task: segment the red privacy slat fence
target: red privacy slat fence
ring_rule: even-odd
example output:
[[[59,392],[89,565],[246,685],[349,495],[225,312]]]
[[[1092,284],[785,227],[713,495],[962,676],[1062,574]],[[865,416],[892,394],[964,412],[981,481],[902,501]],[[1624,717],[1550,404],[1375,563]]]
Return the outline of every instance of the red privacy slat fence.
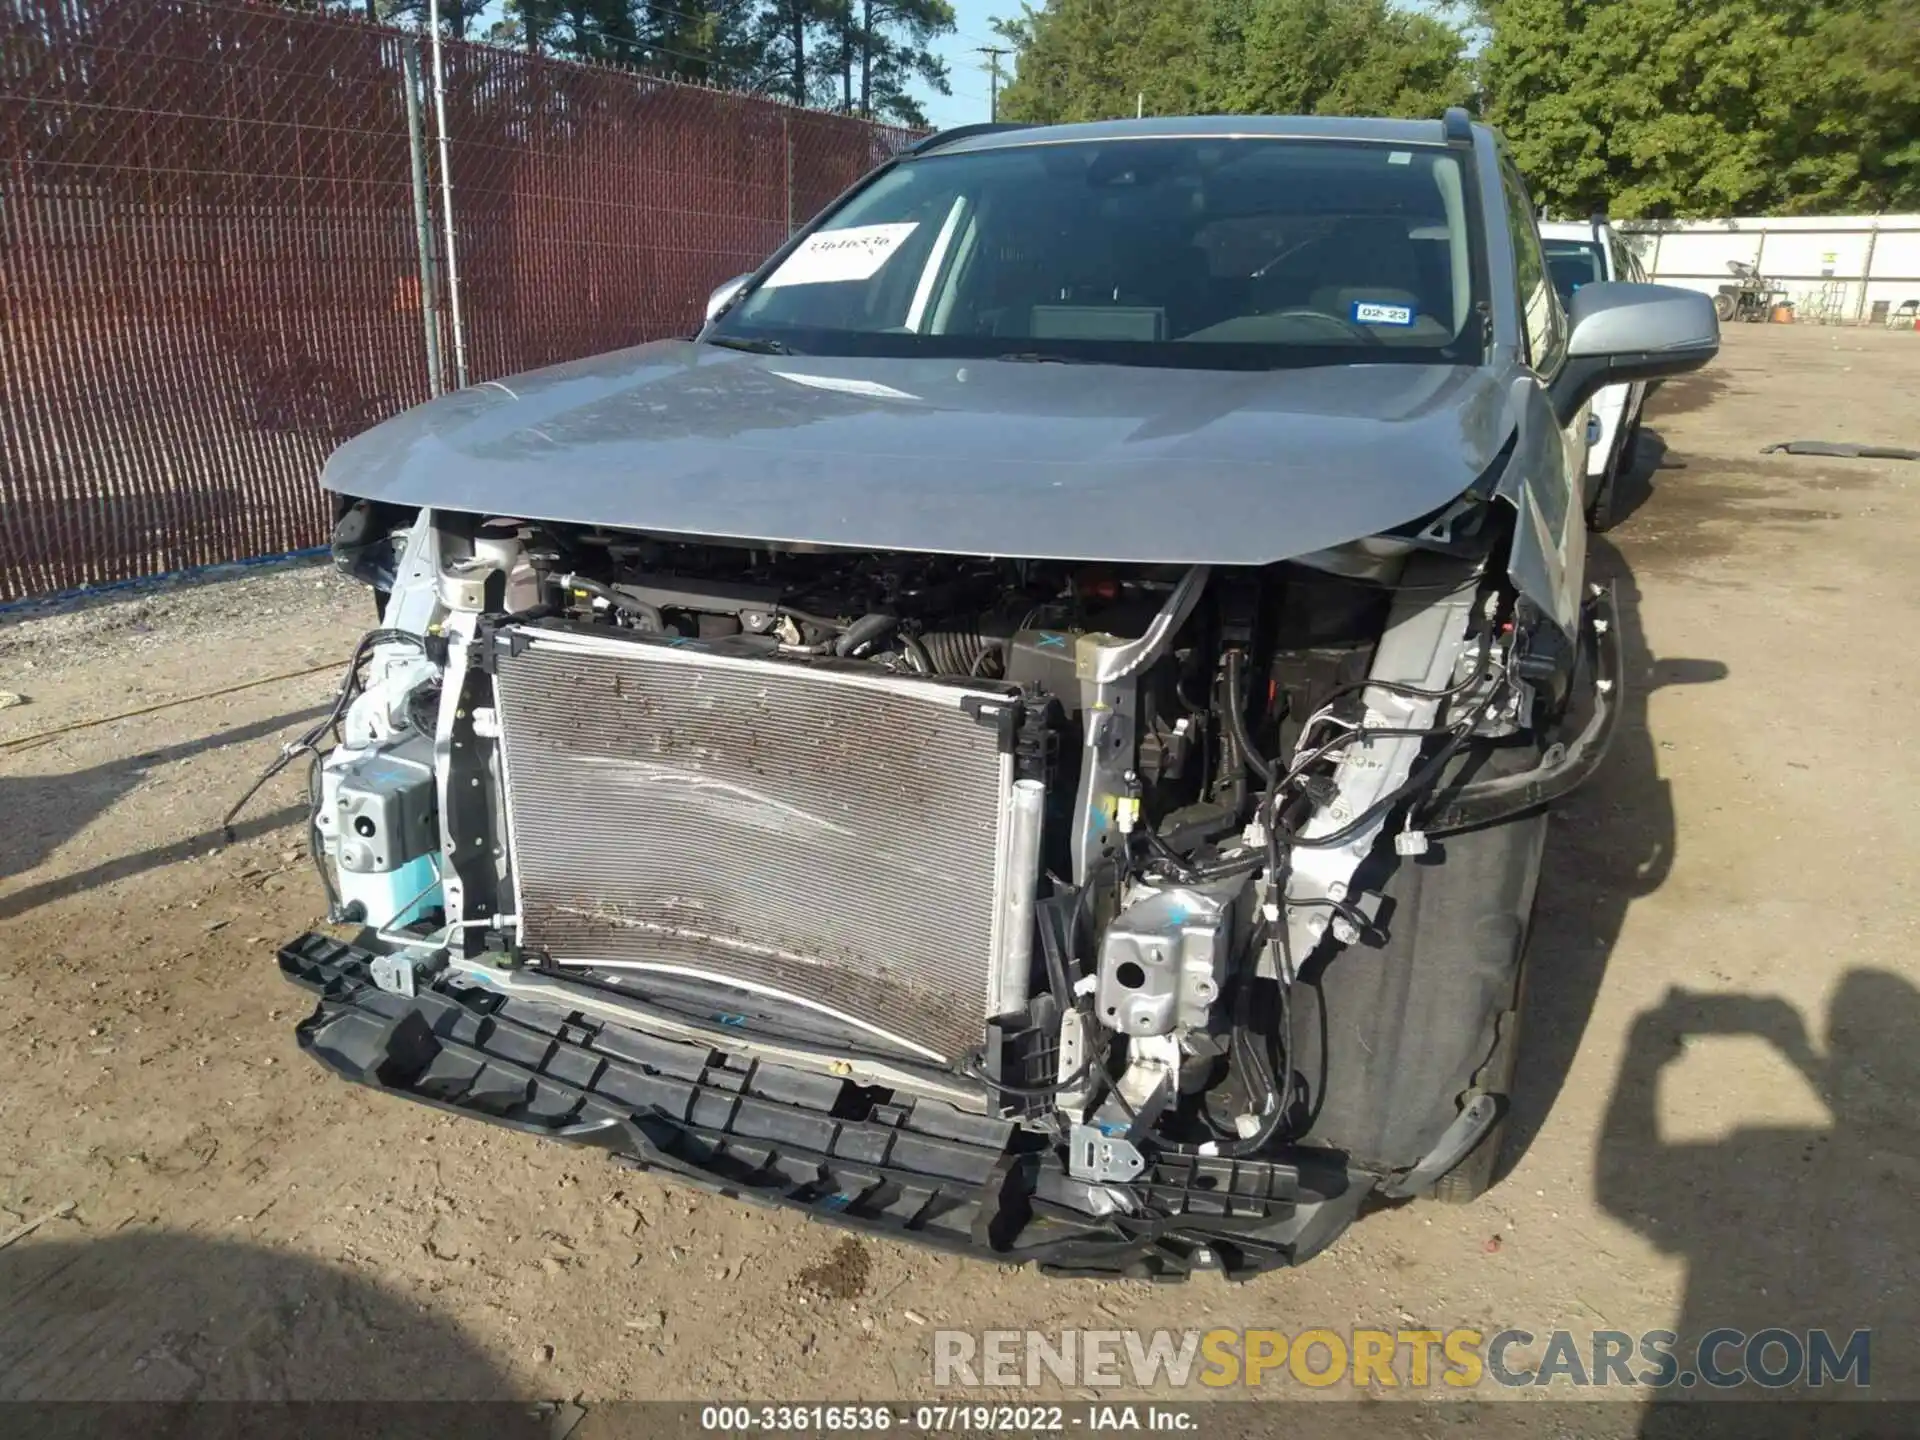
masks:
[[[324,539],[326,514],[315,477],[333,445],[431,393],[434,349],[450,386],[454,376],[428,48],[422,37],[346,18],[228,0],[0,0],[0,600],[302,547]],[[475,44],[444,44],[447,156],[470,383],[692,329],[708,289],[761,259],[839,190],[911,139],[908,132],[748,96]]]

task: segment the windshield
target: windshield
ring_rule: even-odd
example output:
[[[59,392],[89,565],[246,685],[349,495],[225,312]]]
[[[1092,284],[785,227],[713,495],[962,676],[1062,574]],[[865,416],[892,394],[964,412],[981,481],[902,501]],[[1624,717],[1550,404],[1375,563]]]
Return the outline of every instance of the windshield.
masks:
[[[1257,368],[1364,361],[1475,364],[1481,359],[1477,234],[1464,166],[1443,147],[1248,138],[1157,138],[1049,144],[908,159],[890,168],[823,220],[707,334],[712,342],[809,354],[992,357],[1202,368]]]
[[[1604,257],[1598,244],[1590,240],[1564,240],[1544,239],[1543,246],[1553,282],[1564,303],[1571,301],[1574,292],[1584,284],[1605,281]]]

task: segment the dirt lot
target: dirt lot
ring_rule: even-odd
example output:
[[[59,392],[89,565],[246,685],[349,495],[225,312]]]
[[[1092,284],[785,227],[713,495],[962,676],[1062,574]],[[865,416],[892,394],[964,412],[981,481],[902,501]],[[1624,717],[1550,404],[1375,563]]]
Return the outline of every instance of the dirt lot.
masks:
[[[333,1081],[296,1052],[290,1028],[307,1007],[273,972],[272,947],[313,920],[320,894],[300,850],[298,782],[272,786],[233,847],[214,843],[214,820],[287,731],[331,694],[331,668],[0,752],[0,1232],[72,1204],[0,1254],[0,1398],[481,1396],[893,1398],[926,1393],[932,1328],[1210,1325],[1651,1328],[1875,1327],[1874,1393],[1918,1397],[1920,1081],[1920,832],[1912,638],[1920,628],[1920,465],[1758,456],[1763,442],[1809,436],[1920,445],[1920,339],[1909,333],[1740,327],[1715,367],[1654,397],[1642,446],[1637,508],[1596,557],[1625,594],[1634,692],[1626,730],[1601,779],[1556,818],[1533,957],[1511,1173],[1477,1206],[1408,1205],[1370,1215],[1315,1264],[1236,1289],[1211,1278],[1176,1288],[1057,1281],[854,1239],[800,1219],[665,1187],[581,1152],[440,1115]],[[0,687],[30,700],[0,712],[0,742],[339,661],[370,614],[365,594],[303,569],[0,626]]]

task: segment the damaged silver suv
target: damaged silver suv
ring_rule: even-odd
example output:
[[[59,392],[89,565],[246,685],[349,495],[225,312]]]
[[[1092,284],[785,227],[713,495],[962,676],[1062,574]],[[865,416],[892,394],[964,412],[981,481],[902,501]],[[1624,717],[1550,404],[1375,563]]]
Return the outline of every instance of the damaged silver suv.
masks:
[[[1374,1194],[1471,1196],[1490,1183],[1514,1067],[1517,1006],[1548,805],[1595,770],[1621,706],[1609,595],[1584,583],[1585,411],[1598,387],[1697,369],[1719,343],[1708,297],[1650,285],[1591,283],[1562,311],[1521,184],[1494,133],[1455,110],[1441,120],[1189,119],[947,132],[876,170],[759,268],[715,293],[701,333],[462,390],[382,424],[333,456],[324,483],[350,500],[335,538],[338,562],[388,593],[382,623],[358,648],[311,777],[312,839],[336,923],[281,950],[284,975],[319,995],[298,1042],[346,1078],[463,1114],[585,1145],[719,1191],[979,1257],[1107,1276],[1249,1275],[1320,1251]]]

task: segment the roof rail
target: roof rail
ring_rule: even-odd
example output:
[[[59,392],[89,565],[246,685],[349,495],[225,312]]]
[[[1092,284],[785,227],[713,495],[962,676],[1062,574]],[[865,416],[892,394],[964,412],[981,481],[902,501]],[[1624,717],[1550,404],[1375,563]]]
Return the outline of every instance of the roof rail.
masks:
[[[1444,110],[1442,121],[1444,137],[1448,144],[1472,146],[1472,117],[1464,107],[1454,106]]]
[[[940,148],[951,143],[981,135],[1034,128],[1026,124],[1010,122],[983,122],[955,127],[934,133],[911,146],[905,153],[910,154],[923,154]]]

